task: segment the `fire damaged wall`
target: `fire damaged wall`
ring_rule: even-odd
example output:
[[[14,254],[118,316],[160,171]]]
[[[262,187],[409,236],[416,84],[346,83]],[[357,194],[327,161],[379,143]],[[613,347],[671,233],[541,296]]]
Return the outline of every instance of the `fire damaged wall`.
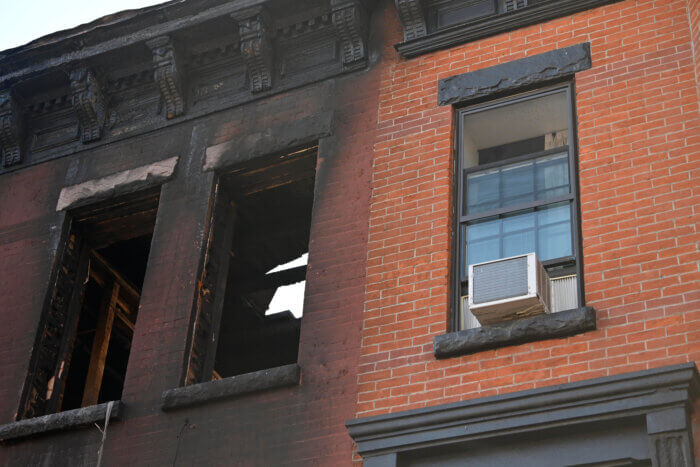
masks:
[[[172,178],[160,183],[158,209],[122,396],[124,410],[109,425],[101,461],[105,465],[187,465],[205,462],[210,465],[249,464],[343,465],[352,457],[352,444],[343,423],[354,415],[363,299],[371,166],[380,80],[381,55],[390,51],[382,32],[395,26],[387,4],[373,11],[366,52],[372,57],[367,68],[179,124],[25,168],[2,176],[0,194],[13,201],[0,210],[0,282],[2,289],[0,344],[4,376],[0,384],[0,415],[4,424],[16,419],[40,317],[51,288],[50,279],[69,215],[55,209],[62,189],[172,158],[179,158]],[[198,297],[211,213],[219,175],[240,163],[235,157],[210,170],[206,165],[208,149],[228,142],[239,146],[261,132],[268,135],[259,155],[294,149],[301,143],[318,144],[306,291],[297,361],[302,375],[298,385],[166,412],[161,411],[162,392],[182,386]],[[94,425],[3,443],[1,465],[94,465],[103,436]],[[329,115],[330,131],[319,138],[316,116]],[[280,130],[282,137],[271,134],[270,129]],[[264,344],[274,350],[275,341]]]

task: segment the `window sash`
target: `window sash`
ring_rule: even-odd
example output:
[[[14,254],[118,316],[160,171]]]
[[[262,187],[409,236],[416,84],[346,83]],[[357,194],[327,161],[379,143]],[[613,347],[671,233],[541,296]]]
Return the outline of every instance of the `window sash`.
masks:
[[[583,278],[583,262],[581,256],[581,242],[579,202],[578,195],[579,190],[576,136],[575,101],[573,83],[567,82],[538,90],[481,103],[458,109],[455,115],[456,139],[454,170],[456,175],[454,186],[455,212],[454,225],[453,248],[454,254],[452,263],[453,289],[452,295],[450,327],[455,330],[460,329],[459,314],[461,299],[465,292],[466,278],[463,273],[466,253],[462,230],[466,223],[477,219],[496,216],[537,207],[556,202],[569,201],[571,208],[571,221],[572,255],[565,257],[544,261],[545,267],[560,267],[569,265],[567,271],[578,275],[578,302],[582,307],[585,303],[585,294]],[[568,97],[568,119],[569,145],[499,161],[467,168],[463,167],[464,159],[463,148],[461,143],[463,136],[463,121],[466,116],[555,93],[565,91]],[[462,215],[464,207],[464,174],[538,157],[564,151],[568,151],[570,189],[568,194],[545,200],[539,200],[472,215]]]
[[[506,209],[510,211],[516,206],[539,201],[547,201],[564,196],[568,199],[571,192],[571,181],[569,173],[569,162],[568,152],[561,152],[541,156],[518,162],[513,162],[464,174],[463,206],[467,211],[462,217],[476,216],[485,218],[484,213]],[[508,193],[507,186],[512,185],[514,180],[509,181],[508,177],[515,175],[518,170],[521,174],[518,184],[527,183],[532,189],[518,193]],[[548,168],[554,168],[560,177],[561,184],[554,186],[547,186],[548,181],[544,176]],[[470,198],[479,191],[479,187],[485,187],[486,194],[480,203],[470,204]],[[486,205],[493,205],[492,209],[482,209]],[[489,194],[489,187],[495,186]],[[480,180],[474,177],[487,177]],[[472,193],[472,188],[476,189],[476,193]],[[556,181],[556,177],[548,180]]]

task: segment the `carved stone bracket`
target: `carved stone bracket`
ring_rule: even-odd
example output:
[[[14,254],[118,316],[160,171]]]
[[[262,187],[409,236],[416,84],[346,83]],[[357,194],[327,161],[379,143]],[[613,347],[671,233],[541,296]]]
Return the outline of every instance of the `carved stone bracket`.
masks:
[[[17,164],[22,161],[22,150],[23,122],[23,116],[16,98],[10,89],[0,90],[0,149],[2,157],[2,163],[3,167],[9,167]]]
[[[395,0],[395,4],[398,11],[399,17],[403,27],[404,37],[404,41],[408,41],[414,39],[426,36],[427,32],[426,21],[423,6],[421,0]]]
[[[185,110],[182,80],[183,81],[180,70],[180,66],[175,47],[172,40],[169,36],[161,36],[145,42],[153,53],[154,79],[160,91],[165,106],[167,119],[171,119],[183,115]]]
[[[367,24],[367,14],[363,5],[359,0],[331,0],[332,18],[332,22],[340,41],[342,53],[342,60],[345,67],[353,66],[363,63],[366,58]]]
[[[81,65],[70,71],[70,82],[72,93],[72,105],[77,114],[81,131],[81,138],[83,143],[89,143],[101,139],[105,120],[106,110],[105,102],[100,84],[94,73],[87,67]]]
[[[263,7],[251,9],[232,15],[238,23],[240,42],[240,52],[246,64],[250,83],[251,92],[255,93],[268,90],[272,88],[274,51],[271,38],[272,34],[271,22],[268,13]]]
[[[694,467],[693,439],[690,430],[689,414],[684,405],[671,407],[649,413],[646,417],[650,451],[652,458],[652,465],[660,467]]]

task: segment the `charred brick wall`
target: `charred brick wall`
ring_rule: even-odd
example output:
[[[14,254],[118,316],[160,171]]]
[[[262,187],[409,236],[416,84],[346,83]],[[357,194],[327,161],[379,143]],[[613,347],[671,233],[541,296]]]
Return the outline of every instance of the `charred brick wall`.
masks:
[[[359,368],[357,417],[365,417],[697,360],[700,356],[700,297],[697,286],[697,178],[700,165],[700,120],[695,56],[691,44],[691,30],[697,35],[697,1],[623,1],[408,60],[395,57],[382,73],[377,140],[375,146],[361,363]],[[575,84],[586,305],[597,308],[597,330],[572,337],[518,345],[445,360],[434,359],[433,337],[448,331],[452,251],[453,107],[437,107],[438,80],[448,77],[583,42],[591,43],[593,68],[575,75]]]
[[[0,353],[4,375],[0,382],[0,415],[2,424],[14,420],[47,288],[62,218],[55,210],[60,188],[173,156],[180,156],[174,179],[162,185],[158,213],[122,397],[126,409],[122,420],[110,423],[102,465],[342,465],[352,458],[352,444],[343,422],[354,416],[357,397],[356,380],[360,349],[372,160],[383,54],[394,53],[384,36],[387,22],[396,23],[388,1],[373,11],[368,50],[371,59],[367,69],[284,93],[169,128],[4,175],[0,181],[0,196],[11,201],[0,210],[0,323]],[[298,362],[303,371],[301,385],[165,413],[159,408],[162,391],[179,386],[186,358],[186,346],[207,229],[215,174],[202,169],[206,148],[322,111],[333,111],[334,133],[320,142],[305,305]],[[39,436],[0,447],[0,465],[93,465],[96,461],[101,435],[97,428],[89,427]]]

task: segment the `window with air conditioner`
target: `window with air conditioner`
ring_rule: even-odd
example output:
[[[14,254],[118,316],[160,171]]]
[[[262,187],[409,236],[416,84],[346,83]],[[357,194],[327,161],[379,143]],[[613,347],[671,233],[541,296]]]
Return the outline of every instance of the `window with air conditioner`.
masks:
[[[577,184],[572,88],[568,84],[462,109],[458,114],[458,182],[459,195],[457,201],[459,253],[457,257],[458,297],[455,307],[458,311],[455,326],[459,329],[467,329],[539,313],[564,311],[582,305],[581,264],[579,246]],[[526,301],[520,304],[516,291],[509,295],[510,285],[527,288],[527,283],[517,284],[516,263],[526,256],[534,266],[523,270],[523,281],[530,280],[543,305],[530,309]],[[476,289],[486,294],[485,286],[494,287],[494,303],[506,296],[507,306],[482,302],[476,307],[474,297],[470,301],[470,273],[490,278]],[[541,266],[542,277],[536,277],[539,270],[532,258]]]

